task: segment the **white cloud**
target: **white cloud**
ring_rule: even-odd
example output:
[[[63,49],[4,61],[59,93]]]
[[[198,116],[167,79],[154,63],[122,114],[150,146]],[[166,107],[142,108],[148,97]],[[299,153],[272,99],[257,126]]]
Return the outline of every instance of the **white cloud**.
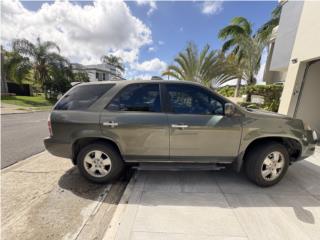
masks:
[[[149,47],[148,50],[149,52],[153,52],[156,51],[155,47]]]
[[[159,72],[164,71],[167,65],[164,61],[162,61],[158,58],[153,58],[155,59],[148,60],[141,63],[136,63],[133,68],[139,71],[155,72]]]
[[[151,80],[152,76],[153,75],[147,74],[139,74],[141,75],[136,75],[131,79],[136,80]]]
[[[128,63],[131,64],[137,61],[138,59],[139,53],[139,49],[125,50],[120,49],[115,51],[109,52],[112,54],[116,56],[121,57],[124,62],[124,63]]]
[[[159,46],[160,45],[164,45],[164,41],[160,41],[162,40],[158,41]]]
[[[203,2],[201,9],[202,7],[202,13],[207,15],[211,15],[219,13],[222,9],[222,6],[223,2],[221,1],[205,1],[207,2]]]
[[[57,1],[49,4],[45,3],[37,11],[30,11],[24,7],[19,1],[11,1],[7,0],[2,2],[1,21],[2,21],[1,36],[2,43],[6,46],[13,38],[25,38],[33,42],[39,37],[44,41],[48,40],[56,42],[60,46],[62,54],[73,61],[85,63],[94,63],[99,62],[102,55],[112,52],[119,56],[123,57],[125,62],[131,63],[137,61],[139,53],[139,49],[143,46],[152,43],[151,30],[140,20],[133,15],[125,2],[121,1],[108,1],[98,0],[94,1],[92,5],[81,6],[67,1]]]
[[[152,15],[152,14],[157,8],[157,6],[155,0],[137,0],[137,4],[140,5],[149,5],[149,9],[147,13],[148,16]]]

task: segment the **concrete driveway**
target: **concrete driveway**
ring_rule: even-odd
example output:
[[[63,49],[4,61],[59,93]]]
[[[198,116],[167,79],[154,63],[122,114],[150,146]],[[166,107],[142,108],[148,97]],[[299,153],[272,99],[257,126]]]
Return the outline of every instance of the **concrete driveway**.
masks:
[[[136,240],[149,239],[172,239],[176,240],[195,239],[199,240],[210,239],[257,239],[261,240],[266,239],[274,240],[279,239],[320,239],[320,149],[317,149],[317,154],[307,160],[290,167],[288,173],[281,183],[271,188],[260,188],[247,181],[245,177],[226,170],[218,172],[154,172],[140,171],[131,180],[123,196],[106,234],[103,239],[132,239]]]

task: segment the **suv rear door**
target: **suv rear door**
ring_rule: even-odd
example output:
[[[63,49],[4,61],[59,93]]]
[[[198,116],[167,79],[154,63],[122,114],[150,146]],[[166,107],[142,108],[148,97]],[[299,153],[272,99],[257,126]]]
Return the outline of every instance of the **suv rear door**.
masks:
[[[107,137],[111,137],[117,141],[121,149],[124,160],[133,162],[140,161],[167,161],[169,158],[169,128],[166,113],[163,112],[162,99],[160,91],[160,84],[156,83],[134,83],[126,86],[122,89],[117,94],[110,102],[104,111],[101,113],[100,122],[103,134]]]
[[[172,161],[191,162],[229,162],[233,161],[238,152],[241,134],[241,117],[228,117],[224,116],[224,100],[220,98],[208,90],[202,87],[194,85],[182,83],[178,83],[174,84],[168,83],[165,88],[169,110],[168,121],[170,128],[170,158]]]

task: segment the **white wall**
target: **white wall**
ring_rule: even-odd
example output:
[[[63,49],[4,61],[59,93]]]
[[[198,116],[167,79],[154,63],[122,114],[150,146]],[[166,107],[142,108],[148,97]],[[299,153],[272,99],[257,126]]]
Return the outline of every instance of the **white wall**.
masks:
[[[282,71],[288,68],[288,65],[290,61],[293,48],[295,42],[296,34],[298,29],[300,18],[304,3],[303,1],[287,1],[283,6],[279,26],[277,32],[276,40],[271,61],[270,68],[271,71]]]
[[[320,109],[319,105],[320,101],[320,93],[319,95],[320,87],[320,60],[310,65],[304,79],[303,86],[301,90],[302,91],[298,101],[297,108],[295,113],[295,117],[302,119],[309,124],[312,128],[317,130],[320,134]]]
[[[320,1],[305,1],[303,7],[293,48],[290,60],[291,59],[297,59],[297,63],[289,62],[287,74],[283,92],[281,99],[279,110],[280,113],[287,114],[293,116],[295,111],[298,98],[300,93],[304,75],[306,67],[308,62],[316,59],[320,59]],[[319,95],[320,89],[318,89],[317,93]],[[319,79],[320,82],[320,76]]]

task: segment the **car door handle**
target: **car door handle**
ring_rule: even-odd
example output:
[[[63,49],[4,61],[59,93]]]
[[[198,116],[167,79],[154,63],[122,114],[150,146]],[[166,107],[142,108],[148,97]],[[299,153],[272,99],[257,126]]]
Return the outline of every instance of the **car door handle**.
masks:
[[[188,125],[182,124],[172,124],[171,127],[174,128],[184,129],[190,127]]]
[[[109,121],[107,122],[103,122],[103,126],[113,127],[111,128],[116,127],[118,126],[118,123],[113,121]]]

